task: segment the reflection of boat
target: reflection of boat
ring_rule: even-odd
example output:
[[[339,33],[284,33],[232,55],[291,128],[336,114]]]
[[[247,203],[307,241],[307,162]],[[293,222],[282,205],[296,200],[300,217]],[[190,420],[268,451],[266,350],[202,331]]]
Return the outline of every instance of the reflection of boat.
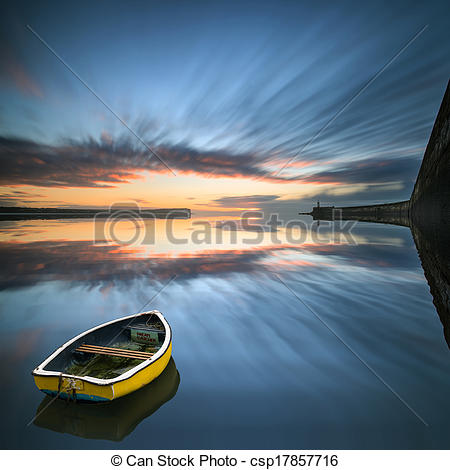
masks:
[[[95,405],[88,403],[65,402],[59,399],[49,405],[51,397],[45,397],[37,409],[34,424],[40,427],[63,433],[67,433],[89,439],[102,439],[119,441],[132,432],[141,421],[151,415],[175,396],[180,382],[180,377],[172,357],[165,370],[156,380],[132,394],[111,402]]]
[[[159,311],[155,310],[121,318],[98,326],[80,334],[60,347],[32,372],[38,389],[50,395],[84,401],[110,401],[139,389],[159,376],[166,367],[171,356],[172,344],[172,336],[170,326]]]

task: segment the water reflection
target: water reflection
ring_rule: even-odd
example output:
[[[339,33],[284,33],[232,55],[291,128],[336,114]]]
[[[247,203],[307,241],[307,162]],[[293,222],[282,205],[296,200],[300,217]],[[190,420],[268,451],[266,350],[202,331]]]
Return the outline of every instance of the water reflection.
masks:
[[[450,233],[444,226],[440,227],[435,225],[415,223],[411,225],[411,229],[424,272],[425,276],[430,287],[430,291],[433,297],[433,302],[443,326],[444,334],[447,343],[450,349]]]
[[[0,267],[0,290],[25,287],[48,281],[61,281],[93,287],[111,287],[119,284],[123,285],[139,279],[150,284],[162,282],[175,274],[181,279],[191,279],[201,276],[225,275],[239,273],[254,273],[275,265],[283,269],[318,268],[324,265],[330,266],[338,257],[340,265],[345,260],[368,266],[380,262],[385,267],[401,261],[396,259],[405,255],[398,248],[403,246],[403,240],[385,233],[373,244],[373,232],[368,236],[362,232],[353,232],[351,240],[339,236],[333,225],[326,226],[288,229],[282,226],[274,233],[258,234],[258,243],[253,242],[254,235],[240,229],[235,239],[226,229],[223,233],[219,223],[214,225],[210,239],[202,243],[195,243],[191,240],[185,243],[173,243],[170,238],[173,232],[177,240],[188,239],[197,224],[202,222],[194,221],[175,221],[177,225],[168,230],[165,221],[146,221],[158,235],[153,242],[134,246],[124,245],[111,240],[100,243],[92,243],[92,222],[80,221],[63,221],[55,226],[55,222],[17,224],[4,227],[0,244],[0,255],[3,261]],[[125,225],[121,227],[125,232],[136,227]]]
[[[410,228],[415,244],[433,299],[434,304],[442,324],[446,341],[450,349],[450,233],[447,220],[437,223],[432,220],[411,219],[407,213],[397,217],[391,216],[365,216],[360,214],[352,216],[347,212],[343,220],[350,220],[404,226]],[[331,211],[329,214],[323,213],[313,218],[319,222],[323,220],[334,220],[334,216]]]
[[[35,425],[44,428],[61,433],[67,433],[87,439],[100,439],[116,441],[121,441],[134,430],[141,421],[155,413],[162,405],[170,400],[176,395],[180,381],[180,376],[172,357],[165,370],[155,381],[135,392],[110,403],[102,404],[94,404],[67,402],[58,399],[49,405],[52,399],[47,396],[43,399],[36,411]]]
[[[300,242],[295,243],[282,226],[274,233],[266,233],[258,246],[245,244],[240,237],[253,236],[240,229],[237,243],[218,243],[215,236],[210,243],[171,245],[161,229],[154,244],[131,247],[109,242],[94,244],[89,221],[63,221],[0,223],[0,287],[0,353],[2,357],[2,374],[9,379],[0,386],[0,401],[8,432],[2,436],[2,445],[8,448],[110,448],[108,439],[124,437],[113,444],[118,448],[148,448],[149,444],[155,448],[413,448],[446,447],[450,428],[444,417],[450,412],[448,364],[449,353],[429,294],[412,235],[407,227],[357,223],[354,232],[355,245],[344,238],[335,242],[332,223],[320,223],[320,243],[312,233],[319,230],[314,222]],[[67,406],[67,412],[57,412],[67,404],[60,403],[33,426],[25,427],[35,414],[42,396],[33,383],[30,371],[58,346],[77,334],[100,323],[138,311],[174,273],[178,277],[152,301],[150,307],[163,311],[174,330],[174,356],[184,379],[175,397],[134,428],[139,419],[124,412],[116,423],[111,425],[111,437],[101,437],[110,414],[97,415],[93,408]],[[381,383],[279,282],[272,272],[276,273],[312,308],[431,425],[427,428]],[[158,406],[130,395],[130,403],[124,409],[138,405],[137,416],[144,416]],[[174,222],[177,237],[190,236],[195,220]],[[104,441],[79,438],[90,434]],[[91,415],[99,427],[88,425]]]

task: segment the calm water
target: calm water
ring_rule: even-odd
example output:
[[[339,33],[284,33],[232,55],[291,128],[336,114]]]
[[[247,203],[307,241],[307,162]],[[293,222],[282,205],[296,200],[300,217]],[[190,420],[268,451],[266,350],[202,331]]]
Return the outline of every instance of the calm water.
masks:
[[[438,448],[450,448],[450,399],[450,355],[410,231],[405,227],[358,223],[354,230],[355,245],[329,237],[330,226],[322,226],[321,241],[309,232],[297,243],[285,229],[266,234],[258,245],[245,244],[244,237],[255,237],[253,232],[213,229],[212,240],[199,244],[193,238],[196,220],[173,222],[173,233],[190,241],[180,244],[171,243],[164,229],[165,221],[147,221],[147,230],[154,229],[155,241],[129,247],[118,243],[93,243],[92,221],[40,221],[0,222],[1,276],[1,308],[0,312],[2,448]],[[80,332],[98,324],[139,310],[163,288],[145,309],[161,309],[172,326],[174,335],[173,362],[160,380],[111,408],[56,402],[28,427],[45,396],[35,388],[30,371],[58,346]],[[125,239],[132,229],[125,224],[120,230]]]

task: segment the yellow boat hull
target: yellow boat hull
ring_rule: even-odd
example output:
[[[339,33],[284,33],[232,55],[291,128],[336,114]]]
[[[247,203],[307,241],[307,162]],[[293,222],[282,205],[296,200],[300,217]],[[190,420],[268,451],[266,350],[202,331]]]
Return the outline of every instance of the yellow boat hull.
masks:
[[[87,379],[79,377],[75,378],[54,376],[34,375],[35,385],[43,392],[55,397],[59,391],[59,397],[64,398],[75,398],[82,401],[108,402],[133,392],[148,384],[157,378],[163,371],[166,367],[171,357],[172,349],[172,342],[171,342],[163,355],[146,367],[138,371],[132,376],[116,382],[106,385],[99,385],[91,382]]]

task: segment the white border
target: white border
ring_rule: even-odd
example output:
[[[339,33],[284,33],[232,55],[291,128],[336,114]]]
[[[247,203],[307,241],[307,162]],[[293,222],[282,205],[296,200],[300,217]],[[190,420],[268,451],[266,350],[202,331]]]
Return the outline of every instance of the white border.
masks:
[[[99,385],[110,385],[127,379],[139,371],[147,367],[158,359],[166,352],[171,341],[171,328],[161,312],[157,310],[153,310],[131,315],[107,322],[85,331],[65,343],[57,349],[46,359],[38,366],[33,370],[32,374],[38,376],[61,376],[84,380]],[[113,324],[128,319],[138,318],[140,316],[150,314],[156,314],[164,325],[166,334],[165,339],[161,347],[155,355],[121,375],[112,379],[99,379],[94,377],[86,376],[81,377],[73,375],[65,374],[55,371],[48,371],[44,369],[47,364],[75,341],[92,332],[108,325]]]
[[[60,470],[63,463],[64,470],[78,470],[82,468],[111,470],[115,469],[144,468],[148,469],[169,468],[167,464],[163,467],[157,463],[160,455],[164,456],[166,463],[168,457],[182,459],[183,465],[172,463],[170,467],[175,470],[188,468],[187,459],[191,457],[195,466],[190,469],[213,470],[285,470],[295,469],[300,470],[361,470],[400,469],[419,470],[447,468],[450,457],[450,451],[446,450],[319,450],[177,450],[45,450],[25,450],[6,450],[0,451],[3,468],[33,468],[33,470]],[[283,456],[281,460],[283,464],[286,456],[322,456],[320,466],[315,466],[315,458],[310,466],[275,465],[270,466],[269,462],[275,462],[278,455]],[[334,456],[338,459],[338,466],[323,465],[324,456]],[[236,466],[220,464],[216,461],[234,458],[238,461]],[[137,459],[148,460],[141,466],[137,466]],[[211,461],[200,464],[202,457],[209,457]],[[79,448],[84,445],[79,439]]]

